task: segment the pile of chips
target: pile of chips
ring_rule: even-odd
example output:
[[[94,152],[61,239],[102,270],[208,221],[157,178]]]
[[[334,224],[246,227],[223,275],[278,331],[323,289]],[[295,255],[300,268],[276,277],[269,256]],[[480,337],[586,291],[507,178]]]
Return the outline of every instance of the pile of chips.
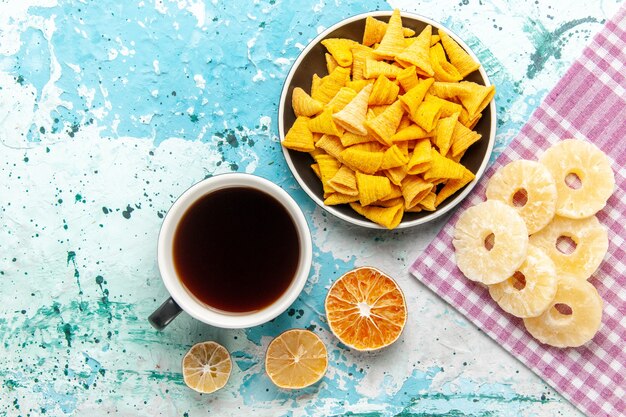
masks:
[[[388,23],[367,17],[362,42],[340,38],[329,38],[322,41],[327,50],[326,57],[328,76],[313,75],[310,93],[297,86],[292,92],[292,105],[296,119],[281,143],[288,149],[310,153],[315,162],[310,166],[322,181],[325,205],[349,204],[354,210],[368,219],[389,229],[397,228],[405,212],[434,211],[445,200],[473,180],[475,175],[459,162],[467,149],[481,138],[473,129],[495,93],[495,88],[461,80],[479,68],[479,64],[445,32],[440,29],[436,35],[429,24],[417,37],[413,30],[402,26],[400,11],[395,9]]]
[[[567,139],[558,142],[543,153],[538,161],[516,160],[500,168],[490,179],[486,191],[487,200],[464,211],[456,223],[453,242],[458,267],[468,279],[487,285],[491,296],[503,310],[524,320],[524,325],[531,335],[541,342],[556,347],[578,347],[592,339],[600,327],[603,302],[596,289],[588,280],[601,264],[608,250],[608,236],[606,228],[601,224],[595,214],[604,207],[613,192],[615,181],[610,159],[592,143],[577,139]]]

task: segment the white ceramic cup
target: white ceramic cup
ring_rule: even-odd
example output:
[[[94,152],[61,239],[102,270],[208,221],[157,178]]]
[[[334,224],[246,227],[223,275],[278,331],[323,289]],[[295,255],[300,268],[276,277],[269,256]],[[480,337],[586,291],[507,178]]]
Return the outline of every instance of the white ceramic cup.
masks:
[[[306,219],[297,204],[286,191],[270,181],[257,176],[241,173],[229,173],[214,176],[195,184],[180,196],[167,213],[160,230],[157,253],[159,270],[164,284],[171,297],[162,304],[149,318],[150,323],[160,331],[165,327],[183,310],[193,317],[207,324],[223,328],[247,328],[268,322],[286,310],[296,299],[302,290],[308,278],[312,259],[312,246],[310,233]],[[182,283],[175,269],[173,259],[173,242],[177,226],[187,209],[200,198],[217,190],[235,187],[249,187],[263,192],[282,204],[291,217],[297,231],[300,247],[298,265],[290,286],[275,302],[260,310],[247,313],[228,313],[210,307],[198,300]]]

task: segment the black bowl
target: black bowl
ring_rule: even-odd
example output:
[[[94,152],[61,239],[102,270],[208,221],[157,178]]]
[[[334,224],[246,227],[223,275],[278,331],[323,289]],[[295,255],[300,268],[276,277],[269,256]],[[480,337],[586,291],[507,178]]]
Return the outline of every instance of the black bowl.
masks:
[[[327,38],[347,38],[361,42],[364,30],[366,17],[371,16],[384,21],[388,21],[392,11],[379,11],[357,15],[346,19],[326,29],[308,44],[295,61],[285,81],[281,95],[278,118],[280,139],[284,140],[285,135],[295,121],[296,117],[291,106],[293,89],[298,86],[310,93],[312,75],[317,73],[320,77],[327,74],[325,55],[326,49],[320,42]],[[405,213],[398,228],[405,228],[419,225],[434,220],[458,205],[469,193],[483,174],[491,155],[495,139],[496,112],[493,99],[474,129],[482,135],[481,139],[470,147],[460,162],[476,176],[474,180],[447,199],[433,212],[424,211],[416,213]],[[321,182],[310,167],[314,160],[308,153],[293,151],[283,147],[283,152],[287,163],[297,181],[307,194],[321,207],[328,212],[350,223],[370,228],[381,229],[385,228],[357,214],[348,204],[328,206],[323,203],[323,191]],[[460,38],[441,24],[422,16],[402,12],[402,22],[404,27],[408,27],[419,33],[429,24],[435,29],[441,28],[445,31],[478,62],[478,58]],[[464,78],[482,85],[491,85],[486,73],[482,67]]]

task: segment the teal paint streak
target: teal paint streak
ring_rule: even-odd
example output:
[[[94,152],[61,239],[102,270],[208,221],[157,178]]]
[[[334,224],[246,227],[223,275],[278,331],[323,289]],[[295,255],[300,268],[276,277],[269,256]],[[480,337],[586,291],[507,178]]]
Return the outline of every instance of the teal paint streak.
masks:
[[[110,320],[116,322],[118,326],[123,325],[136,325],[138,318],[134,312],[135,307],[131,304],[119,302],[109,302],[105,307],[101,301],[92,302],[82,301],[72,301],[66,304],[55,302],[50,306],[42,306],[31,316],[17,316],[9,323],[0,321],[0,333],[4,335],[3,340],[6,348],[28,345],[34,345],[53,350],[74,346],[77,340],[84,344],[96,343],[95,340],[104,340],[110,331],[104,326]],[[80,323],[80,332],[79,326],[71,323]]]
[[[137,377],[141,379],[147,379],[148,381],[155,382],[172,383],[179,386],[185,386],[183,376],[181,372],[157,371],[156,370],[144,371],[138,371],[127,369],[120,369],[114,371],[118,381],[122,384],[131,377]]]
[[[580,25],[587,23],[599,23],[596,19],[592,17],[579,18],[562,24],[552,31],[547,30],[538,20],[532,19],[528,19],[524,25],[524,31],[529,34],[532,41],[535,46],[535,50],[531,55],[531,63],[527,68],[526,75],[532,79],[542,70],[549,59],[553,58],[557,59],[561,58],[561,50],[566,43],[563,38],[565,34]]]
[[[73,327],[68,323],[66,323],[61,326],[60,326],[65,338],[68,347],[71,347],[72,338],[74,333],[75,333]]]
[[[77,267],[76,260],[76,255],[75,251],[68,251],[67,254],[67,265],[69,266],[71,262],[74,268],[74,277],[76,280],[77,285],[79,290],[79,295],[82,295],[83,293],[80,281],[80,274]]]
[[[241,371],[247,371],[252,367],[258,364],[259,362],[258,358],[251,354],[243,351],[236,351],[231,353],[231,357],[234,361]]]

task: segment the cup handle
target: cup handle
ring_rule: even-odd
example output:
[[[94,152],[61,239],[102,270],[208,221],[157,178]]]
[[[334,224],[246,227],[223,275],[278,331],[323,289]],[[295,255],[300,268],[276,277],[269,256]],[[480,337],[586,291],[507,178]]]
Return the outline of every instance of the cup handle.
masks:
[[[175,319],[179,315],[182,310],[180,306],[170,297],[149,316],[148,320],[153,327],[158,330],[161,331]]]

